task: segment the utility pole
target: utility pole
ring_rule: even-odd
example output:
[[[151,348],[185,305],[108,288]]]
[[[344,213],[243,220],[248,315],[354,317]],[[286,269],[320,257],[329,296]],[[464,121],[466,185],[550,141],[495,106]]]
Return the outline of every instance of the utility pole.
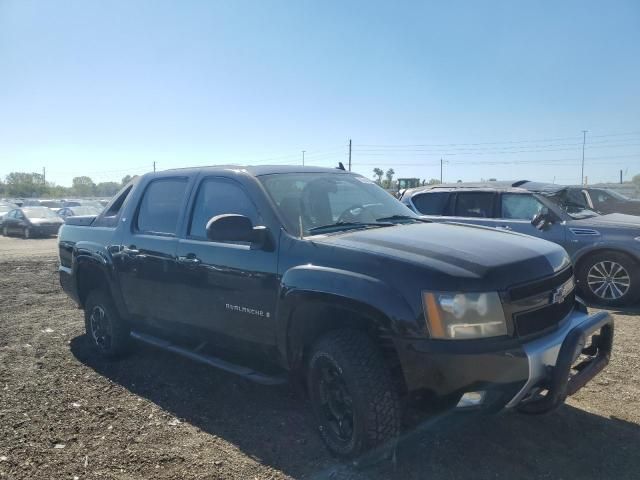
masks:
[[[441,157],[440,162],[440,183],[443,183],[443,160]]]
[[[620,169],[620,184],[624,183],[623,182],[623,171],[624,170]]]
[[[43,180],[43,184],[46,185],[46,169],[44,166],[42,169],[43,174],[42,172]]]
[[[156,163],[154,160],[153,165],[153,172],[156,172]]]
[[[348,166],[348,170],[351,171],[351,166],[352,160],[351,162],[352,156],[352,141],[353,140],[349,139],[349,149]]]
[[[584,174],[584,166],[585,150],[586,136],[587,130],[582,130],[583,134],[582,158],[581,177],[581,185],[585,185]]]
[[[306,165],[305,164],[305,152],[307,151],[303,150],[302,151],[302,166]]]

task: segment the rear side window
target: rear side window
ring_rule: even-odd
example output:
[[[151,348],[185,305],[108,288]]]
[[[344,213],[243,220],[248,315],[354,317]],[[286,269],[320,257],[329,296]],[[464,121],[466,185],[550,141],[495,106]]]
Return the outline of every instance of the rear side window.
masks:
[[[469,217],[492,218],[493,206],[494,194],[489,192],[465,192],[457,194],[456,210],[455,215],[462,217]]]
[[[450,194],[449,192],[438,192],[436,193],[426,193],[414,196],[412,199],[413,204],[419,213],[426,215],[444,215],[448,202]]]
[[[123,206],[134,185],[130,185],[116,195],[115,199],[111,201],[104,213],[94,222],[93,226],[110,227],[116,227],[118,219]]]
[[[172,235],[176,234],[178,221],[184,200],[188,181],[186,178],[171,178],[169,179],[161,179],[153,181],[148,185],[145,191],[139,207],[137,219],[137,230],[142,233]]]
[[[224,214],[238,214],[247,216],[255,226],[258,222],[259,216],[255,206],[241,186],[231,180],[220,178],[210,178],[204,180],[199,187],[193,211],[189,232],[190,237],[206,239],[206,225],[212,217]]]

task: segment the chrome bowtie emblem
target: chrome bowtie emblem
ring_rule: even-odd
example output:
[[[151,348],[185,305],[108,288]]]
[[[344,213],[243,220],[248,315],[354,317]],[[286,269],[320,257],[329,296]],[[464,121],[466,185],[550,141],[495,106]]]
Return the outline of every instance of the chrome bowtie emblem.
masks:
[[[551,304],[562,303],[566,298],[573,290],[575,286],[573,277],[572,277],[561,285],[552,291],[551,298]]]

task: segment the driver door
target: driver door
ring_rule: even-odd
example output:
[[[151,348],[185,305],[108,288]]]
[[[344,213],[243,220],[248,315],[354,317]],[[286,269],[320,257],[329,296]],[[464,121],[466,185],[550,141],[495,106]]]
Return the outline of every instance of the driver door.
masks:
[[[500,195],[499,218],[494,219],[495,227],[505,230],[517,232],[545,239],[562,245],[564,242],[566,229],[560,220],[554,221],[549,227],[544,230],[537,229],[531,222],[532,218],[545,207],[534,195],[527,193],[503,193]]]
[[[193,327],[211,332],[221,341],[238,340],[270,346],[275,346],[275,310],[278,290],[277,265],[277,247],[270,251],[254,248],[246,242],[215,242],[207,239],[206,226],[210,218],[224,214],[240,214],[249,218],[255,227],[264,223],[256,206],[242,186],[233,179],[216,176],[201,179],[191,208],[185,236],[179,240],[177,250],[178,274],[180,279],[177,283],[182,291],[178,297],[181,303],[180,309],[183,315],[183,321]]]

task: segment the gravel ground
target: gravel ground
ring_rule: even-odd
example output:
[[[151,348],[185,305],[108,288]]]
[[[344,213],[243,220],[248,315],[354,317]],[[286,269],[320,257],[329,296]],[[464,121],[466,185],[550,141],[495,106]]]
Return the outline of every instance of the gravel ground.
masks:
[[[638,312],[613,312],[617,321],[614,356],[608,369],[555,413],[539,417],[508,414],[484,417],[449,414],[428,422],[413,418],[400,445],[395,464],[386,463],[360,470],[336,463],[326,452],[314,429],[310,410],[303,397],[284,387],[265,387],[142,345],[130,358],[112,364],[95,358],[83,334],[82,315],[59,289],[56,274],[55,239],[28,240],[0,238],[0,478],[23,479],[140,479],[159,478],[222,479],[317,478],[346,479],[460,479],[562,478],[567,479],[638,478],[640,470],[640,333]]]

